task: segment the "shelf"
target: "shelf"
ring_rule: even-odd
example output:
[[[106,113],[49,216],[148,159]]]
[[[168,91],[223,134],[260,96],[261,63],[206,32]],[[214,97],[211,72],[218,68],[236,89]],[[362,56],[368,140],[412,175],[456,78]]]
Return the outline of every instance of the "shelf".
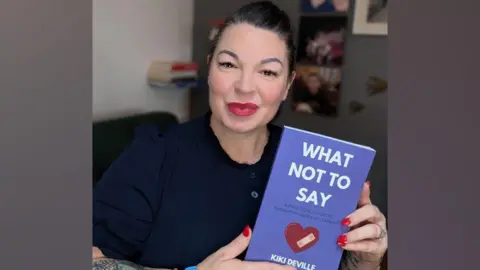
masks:
[[[207,85],[203,80],[197,80],[199,81],[189,82],[184,82],[170,83],[150,82],[149,85],[150,86],[154,88],[162,89],[173,88],[181,89],[196,88],[201,88]]]
[[[149,83],[150,86],[156,88],[180,88],[180,89],[197,87],[198,86],[198,82],[183,82],[181,83]]]

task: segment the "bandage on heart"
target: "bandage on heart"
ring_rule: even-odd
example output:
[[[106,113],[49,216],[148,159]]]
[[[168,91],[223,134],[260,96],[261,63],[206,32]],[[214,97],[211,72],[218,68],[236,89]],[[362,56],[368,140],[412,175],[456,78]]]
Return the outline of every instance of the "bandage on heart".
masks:
[[[318,242],[319,238],[319,232],[316,228],[312,227],[308,227],[304,228],[298,223],[289,223],[285,229],[285,237],[288,244],[294,253],[298,253],[306,250],[314,246]]]

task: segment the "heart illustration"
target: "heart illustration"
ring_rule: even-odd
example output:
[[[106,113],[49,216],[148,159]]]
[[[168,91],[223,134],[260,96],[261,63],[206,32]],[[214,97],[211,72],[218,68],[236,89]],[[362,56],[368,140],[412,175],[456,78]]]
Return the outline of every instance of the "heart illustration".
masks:
[[[304,228],[298,223],[289,223],[285,229],[285,237],[288,244],[294,253],[298,253],[306,250],[312,247],[318,242],[319,238],[319,230],[313,227],[308,227]]]

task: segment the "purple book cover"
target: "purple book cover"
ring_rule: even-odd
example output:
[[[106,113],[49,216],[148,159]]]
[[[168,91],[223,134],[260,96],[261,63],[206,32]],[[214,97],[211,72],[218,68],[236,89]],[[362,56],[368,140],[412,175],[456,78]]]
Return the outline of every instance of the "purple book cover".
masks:
[[[341,221],[348,215],[355,210],[364,184],[375,155],[375,150],[368,147],[289,127],[285,127],[254,229],[251,241],[245,259],[251,261],[267,261],[291,265],[301,270],[338,270],[343,250],[337,244],[337,240],[340,235],[347,232],[348,228],[341,225]]]

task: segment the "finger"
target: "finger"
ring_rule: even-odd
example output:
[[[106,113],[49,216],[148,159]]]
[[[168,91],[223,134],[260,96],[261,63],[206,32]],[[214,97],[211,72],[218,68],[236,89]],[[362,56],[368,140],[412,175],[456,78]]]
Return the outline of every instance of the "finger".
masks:
[[[239,255],[247,248],[250,241],[251,231],[250,227],[247,225],[244,229],[242,233],[238,236],[231,242],[227,245],[223,247],[216,252],[215,257],[216,257],[221,260],[226,260],[235,258]]]
[[[376,223],[383,222],[385,218],[378,208],[374,205],[372,204],[368,204],[358,209],[353,212],[342,221],[342,224],[346,226],[353,227],[363,222]]]
[[[375,224],[368,224],[361,227],[354,229],[347,233],[339,237],[338,242],[341,243],[347,243],[345,244],[366,240],[377,240],[379,236],[380,237],[382,233],[382,229],[381,225]]]
[[[347,243],[346,245],[342,247],[344,250],[360,252],[371,253],[375,253],[383,249],[382,246],[383,246],[382,241],[369,240],[365,240],[363,241],[355,242],[351,243]]]
[[[374,254],[381,253],[380,257],[381,256],[382,256],[386,249],[385,241],[363,240],[365,241],[356,242],[347,244],[341,248],[345,250],[357,252],[362,252]]]
[[[287,265],[283,265],[275,263],[267,262],[257,262],[243,261],[242,264],[242,270],[298,270],[295,267]]]
[[[368,180],[364,183],[360,198],[358,204],[359,207],[361,207],[368,204],[371,204],[370,193],[370,183]]]

